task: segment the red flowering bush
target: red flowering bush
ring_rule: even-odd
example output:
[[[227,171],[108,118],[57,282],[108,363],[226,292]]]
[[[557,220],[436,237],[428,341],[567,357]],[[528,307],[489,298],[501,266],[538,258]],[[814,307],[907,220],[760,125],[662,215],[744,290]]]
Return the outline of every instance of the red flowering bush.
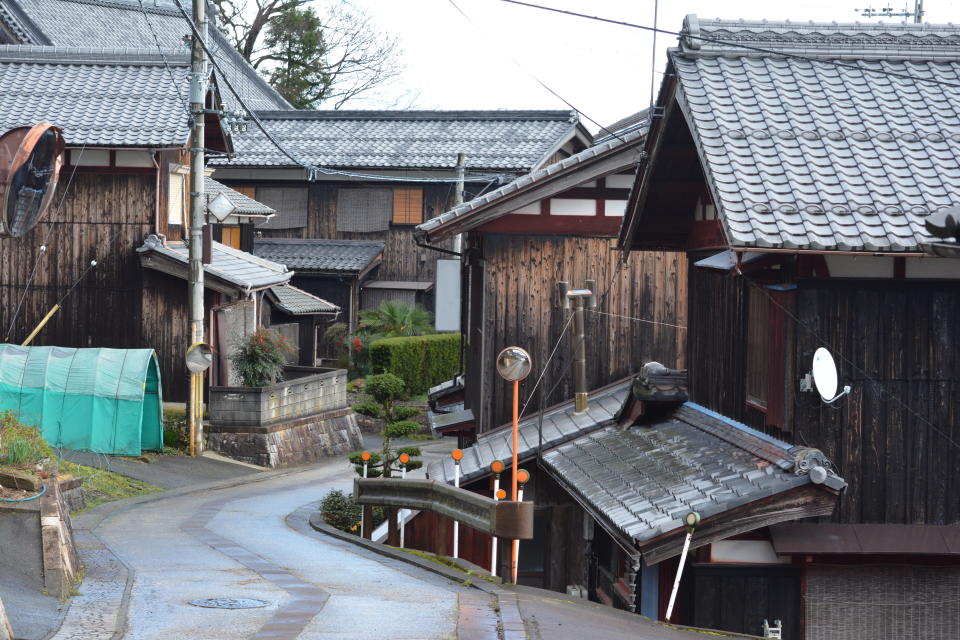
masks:
[[[265,386],[278,381],[287,357],[294,352],[294,348],[284,336],[265,328],[261,328],[240,341],[230,359],[235,369],[235,373],[242,386],[255,387]]]

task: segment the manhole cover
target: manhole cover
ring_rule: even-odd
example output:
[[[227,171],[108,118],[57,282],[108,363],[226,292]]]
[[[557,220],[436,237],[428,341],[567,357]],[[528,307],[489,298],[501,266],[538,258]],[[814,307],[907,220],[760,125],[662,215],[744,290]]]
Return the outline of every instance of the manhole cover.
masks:
[[[266,607],[269,603],[261,600],[245,598],[207,598],[189,601],[189,604],[200,607],[209,608],[232,609],[244,609]]]

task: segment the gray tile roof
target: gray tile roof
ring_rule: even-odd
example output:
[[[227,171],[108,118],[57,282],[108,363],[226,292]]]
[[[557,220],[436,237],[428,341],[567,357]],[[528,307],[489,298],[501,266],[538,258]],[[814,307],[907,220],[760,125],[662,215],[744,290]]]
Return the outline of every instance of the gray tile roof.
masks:
[[[183,38],[190,33],[190,27],[172,0],[144,0],[144,7],[149,19],[149,25],[137,0],[3,0],[17,7],[28,16],[52,45],[66,47],[88,47],[138,49],[156,52],[156,43],[150,29],[151,25],[164,48],[182,55],[189,55],[189,46]],[[240,93],[251,109],[289,109],[290,105],[258,75],[230,45],[221,32],[211,22],[208,38],[213,55],[230,81]],[[225,103],[236,109],[239,105],[225,85],[221,83],[221,92]],[[190,12],[190,2],[182,0],[184,7]]]
[[[269,261],[220,243],[212,242],[212,263],[203,266],[205,273],[244,290],[256,290],[287,283],[293,275],[284,265]],[[141,254],[155,254],[175,261],[183,265],[188,265],[189,253],[187,245],[181,241],[173,241],[163,244],[157,236],[151,234],[137,251]]]
[[[0,47],[0,132],[18,126],[31,126],[44,119],[62,128],[68,146],[87,145],[157,147],[181,146],[187,142],[189,134],[185,108],[171,82],[169,73],[158,54],[139,51],[76,49],[16,45]],[[189,60],[181,56],[168,57],[174,76],[185,79],[189,68]]]
[[[294,286],[287,284],[271,287],[268,291],[276,306],[286,313],[292,315],[307,315],[321,313],[335,313],[340,311],[340,307]]]
[[[579,415],[575,414],[572,400],[545,412],[543,418],[542,432],[544,450],[557,446],[590,432],[611,424],[630,391],[632,380],[627,379],[591,393],[588,412]],[[476,443],[465,450],[461,465],[461,482],[467,483],[491,473],[488,466],[496,459],[509,465],[512,454],[512,429],[509,425],[481,435]],[[535,455],[538,445],[539,413],[520,421],[518,459],[525,460]],[[430,478],[452,483],[454,478],[454,464],[450,458],[429,465],[428,474]]]
[[[692,35],[729,41],[726,45],[685,37],[669,56],[678,76],[678,102],[693,134],[709,186],[732,246],[795,249],[911,252],[930,239],[923,227],[924,215],[960,201],[960,73],[960,25],[834,24],[706,21],[688,15],[684,29]],[[780,54],[762,53],[747,47],[771,48]],[[953,86],[924,82],[920,78],[935,79]],[[792,58],[782,54],[799,54],[811,59]]]
[[[646,129],[640,129],[611,138],[606,141],[520,177],[511,182],[439,215],[417,226],[416,231],[431,239],[441,239],[446,236],[469,229],[469,227],[458,227],[456,232],[445,233],[441,232],[444,227],[456,221],[463,221],[492,206],[512,199],[540,184],[545,183],[559,174],[565,174],[576,169],[589,161],[632,148],[639,150],[643,143],[646,135]],[[591,176],[585,176],[584,182],[591,180]],[[538,194],[537,199],[546,196]],[[490,221],[485,218],[483,222]]]
[[[211,195],[211,199],[217,194],[223,193],[236,208],[234,215],[261,216],[266,216],[273,215],[277,213],[274,209],[247,196],[209,177],[205,177],[205,191]]]
[[[454,169],[458,152],[465,152],[468,169],[490,169],[529,172],[580,128],[573,112],[554,111],[301,111],[262,113],[258,114],[267,129],[299,159],[318,166],[340,168],[429,168]],[[271,144],[257,127],[251,125],[246,133],[235,140],[237,155],[235,159],[216,159],[211,163],[216,166],[293,166],[293,162]]]
[[[384,242],[313,239],[294,239],[256,238],[254,245],[255,255],[287,266],[298,271],[340,272],[359,273],[365,269],[383,253]]]
[[[542,457],[543,464],[566,488],[628,538],[641,543],[684,526],[681,518],[695,510],[705,519],[730,510],[811,483],[809,475],[795,473],[795,460],[802,449],[771,438],[692,403],[685,403],[666,418],[648,426],[635,426],[625,430],[615,425],[598,430],[548,451]]]

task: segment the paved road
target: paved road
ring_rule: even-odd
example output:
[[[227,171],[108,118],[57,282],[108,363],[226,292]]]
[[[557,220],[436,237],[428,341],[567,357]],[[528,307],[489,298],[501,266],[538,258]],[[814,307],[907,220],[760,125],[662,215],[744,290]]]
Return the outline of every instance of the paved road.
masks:
[[[338,459],[303,471],[248,484],[201,493],[166,497],[118,511],[99,524],[94,535],[78,532],[78,541],[87,560],[87,578],[55,640],[111,638],[124,621],[116,619],[117,604],[127,600],[126,636],[129,640],[232,640],[244,638],[299,638],[303,640],[338,638],[456,638],[459,593],[472,590],[403,563],[393,561],[310,531],[305,521],[321,496],[330,488],[349,488],[353,471]],[[257,599],[270,603],[261,609],[227,610],[190,606],[190,600],[216,597]],[[132,585],[125,595],[118,561],[133,571]]]

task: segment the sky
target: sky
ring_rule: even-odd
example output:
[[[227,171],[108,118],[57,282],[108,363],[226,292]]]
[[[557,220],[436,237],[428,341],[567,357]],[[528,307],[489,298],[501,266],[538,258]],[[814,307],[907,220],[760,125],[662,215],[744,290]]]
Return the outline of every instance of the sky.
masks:
[[[658,89],[666,61],[666,49],[676,43],[675,36],[657,35],[655,63],[654,42],[649,32],[513,5],[497,0],[346,0],[370,13],[379,29],[395,34],[401,40],[405,70],[401,78],[375,98],[348,103],[344,108],[384,108],[402,96],[418,95],[411,108],[428,109],[569,109],[572,104],[591,132],[650,105],[652,73]],[[785,3],[754,0],[663,0],[531,0],[535,3],[643,25],[653,25],[656,6],[658,28],[680,31],[685,14],[693,13],[703,18],[788,20],[795,21],[877,22],[860,16],[864,7],[903,9],[906,2],[912,11],[913,0],[871,3],[865,0],[846,0]],[[925,22],[960,22],[960,0],[925,0]],[[552,95],[538,80],[561,97]]]

